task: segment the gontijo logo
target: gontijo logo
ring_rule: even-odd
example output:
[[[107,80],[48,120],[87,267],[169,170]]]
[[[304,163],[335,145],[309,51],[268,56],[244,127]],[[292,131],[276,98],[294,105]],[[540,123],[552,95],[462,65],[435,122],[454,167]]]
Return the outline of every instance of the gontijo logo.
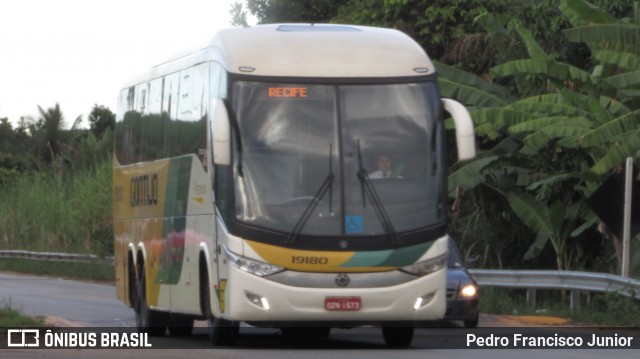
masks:
[[[131,207],[146,206],[152,206],[158,204],[158,175],[154,173],[149,175],[148,174],[132,177],[130,185],[131,191],[130,195],[131,199]]]

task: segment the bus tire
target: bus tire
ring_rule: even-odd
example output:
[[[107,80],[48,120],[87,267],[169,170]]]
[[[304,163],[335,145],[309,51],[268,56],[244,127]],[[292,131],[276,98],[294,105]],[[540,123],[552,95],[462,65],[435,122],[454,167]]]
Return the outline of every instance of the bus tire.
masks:
[[[128,255],[127,276],[128,284],[127,289],[127,293],[129,302],[128,303],[129,307],[134,308],[134,310],[137,303],[137,282],[135,266],[133,259],[133,255],[130,251]]]
[[[212,344],[216,346],[227,345],[232,345],[236,342],[239,332],[239,324],[220,318],[215,317],[211,311],[211,294],[207,268],[201,257],[200,270],[201,308],[203,314],[207,320],[208,324],[208,337]]]
[[[413,338],[414,332],[414,327],[402,327],[390,326],[388,327],[383,327],[382,330],[383,337],[387,346],[392,347],[408,347],[411,343]]]
[[[239,327],[238,323],[227,320],[221,318],[213,317],[208,320],[208,332],[209,338],[212,343],[217,346],[233,345],[236,343],[239,333]]]
[[[162,336],[165,334],[167,325],[167,314],[150,309],[147,304],[146,295],[146,281],[144,264],[141,264],[140,266],[136,289],[136,302],[134,306],[136,323],[137,328],[139,332],[147,333],[151,336]]]
[[[191,335],[193,330],[194,322],[193,318],[184,316],[175,315],[171,317],[168,327],[169,332],[171,336],[175,336],[179,337]]]

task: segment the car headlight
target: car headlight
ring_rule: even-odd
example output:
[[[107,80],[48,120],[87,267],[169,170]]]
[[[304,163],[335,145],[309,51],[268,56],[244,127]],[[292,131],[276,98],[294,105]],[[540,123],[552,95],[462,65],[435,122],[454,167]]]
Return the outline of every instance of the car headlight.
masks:
[[[468,285],[463,285],[461,289],[460,290],[460,296],[466,298],[471,298],[476,296],[477,294],[477,289],[475,285],[471,284],[466,284]]]
[[[250,259],[240,255],[234,253],[228,249],[226,245],[223,245],[224,250],[230,264],[235,267],[249,273],[262,277],[277,273],[284,270],[284,268],[253,259]]]
[[[432,273],[444,268],[447,263],[448,253],[443,254],[443,255],[410,265],[401,268],[400,270],[404,271],[404,272],[418,276],[424,276]]]

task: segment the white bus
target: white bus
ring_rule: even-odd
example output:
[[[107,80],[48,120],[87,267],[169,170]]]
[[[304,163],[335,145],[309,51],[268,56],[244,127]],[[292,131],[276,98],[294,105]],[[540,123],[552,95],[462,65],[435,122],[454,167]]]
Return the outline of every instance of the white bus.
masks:
[[[459,159],[472,158],[475,154],[473,126],[464,106],[439,96],[434,66],[421,47],[406,35],[396,30],[340,25],[278,24],[220,31],[209,44],[154,67],[124,85],[119,97],[113,172],[113,200],[117,296],[135,310],[138,329],[157,335],[185,335],[191,333],[194,320],[208,319],[210,339],[216,344],[232,344],[238,336],[239,324],[282,328],[282,333],[329,335],[332,327],[380,326],[387,345],[410,345],[416,322],[443,318],[446,304],[447,210],[444,111],[451,113],[455,123]],[[391,176],[373,176],[382,157]]]

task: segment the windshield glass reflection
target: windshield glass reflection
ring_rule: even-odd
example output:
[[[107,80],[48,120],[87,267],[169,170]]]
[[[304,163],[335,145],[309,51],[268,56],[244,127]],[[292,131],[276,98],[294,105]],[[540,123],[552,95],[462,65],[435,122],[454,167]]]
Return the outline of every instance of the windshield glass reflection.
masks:
[[[437,94],[433,83],[408,84],[341,86],[310,84],[289,84],[246,82],[236,82],[233,87],[233,106],[241,134],[242,151],[236,154],[235,161],[242,163],[242,173],[235,169],[234,178],[236,219],[250,226],[303,236],[357,236],[386,235],[392,237],[399,233],[426,227],[444,220],[439,195],[442,183],[441,142],[441,124],[436,120],[435,109]]]

